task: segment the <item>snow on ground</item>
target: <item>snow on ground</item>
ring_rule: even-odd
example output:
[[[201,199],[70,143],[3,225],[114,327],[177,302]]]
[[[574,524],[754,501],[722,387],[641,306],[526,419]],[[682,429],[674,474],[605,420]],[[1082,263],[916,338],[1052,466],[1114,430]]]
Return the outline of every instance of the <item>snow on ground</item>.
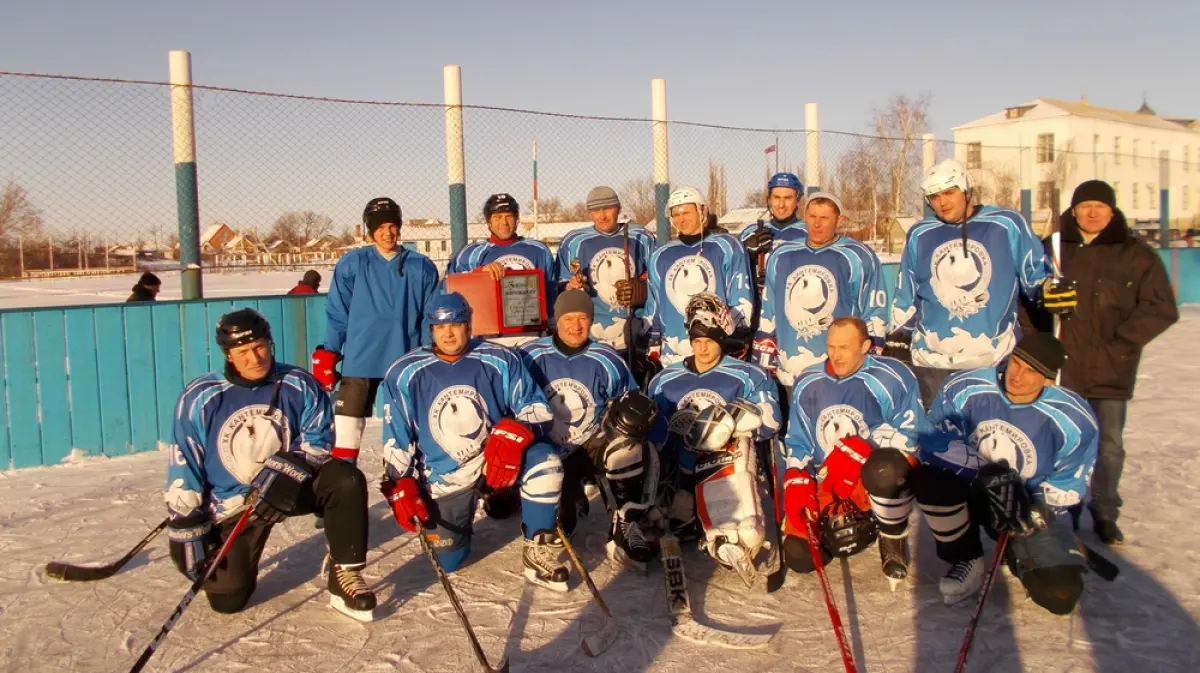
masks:
[[[1200,670],[1200,546],[1196,539],[1199,502],[1190,496],[1200,484],[1200,456],[1193,447],[1200,434],[1200,359],[1182,356],[1200,325],[1200,309],[1184,309],[1185,318],[1147,351],[1126,435],[1129,456],[1124,479],[1126,545],[1109,554],[1124,571],[1114,584],[1090,574],[1080,608],[1072,616],[1054,617],[1028,602],[1017,580],[1002,573],[984,612],[970,666],[972,673],[1017,671],[1114,673]],[[50,559],[96,563],[118,558],[161,518],[164,453],[0,473],[0,643],[0,671],[125,671],[171,611],[188,585],[170,563],[164,535],[114,578],[94,583],[60,583],[43,577],[41,566]],[[586,588],[579,586],[565,595],[527,586],[520,574],[519,522],[479,520],[473,561],[451,578],[492,662],[509,657],[513,671],[695,672],[709,670],[769,672],[842,670],[816,578],[790,575],[784,589],[773,595],[751,593],[696,552],[687,553],[691,597],[700,620],[752,631],[779,630],[766,651],[728,651],[671,637],[660,568],[645,577],[619,572],[603,560],[601,508],[596,504],[577,537],[579,551],[625,630],[615,645],[598,659],[588,659],[579,650],[579,633],[597,623]],[[325,546],[310,517],[290,520],[276,529],[265,551],[258,591],[244,614],[218,616],[198,597],[148,666],[153,671],[401,672],[462,673],[478,670],[459,624],[415,537],[398,532],[378,494],[372,491],[368,577],[381,598],[380,621],[363,625],[329,609],[324,576],[317,577]],[[919,543],[915,572],[895,594],[888,591],[874,548],[830,569],[830,578],[862,672],[951,671],[974,601],[944,607],[935,585],[945,566],[935,558],[927,528],[916,518]],[[371,425],[364,468],[377,477],[379,425]],[[1097,545],[1085,519],[1084,541]]]
[[[0,282],[0,308],[29,308],[49,306],[69,306],[125,302],[141,272],[137,273],[75,278],[58,278]],[[203,278],[204,294],[206,298],[284,294],[298,283],[305,272],[301,269],[288,271],[205,271]],[[154,271],[163,282],[158,300],[181,299],[180,273],[176,271]],[[326,290],[332,279],[332,267],[318,268],[322,276],[322,291]]]

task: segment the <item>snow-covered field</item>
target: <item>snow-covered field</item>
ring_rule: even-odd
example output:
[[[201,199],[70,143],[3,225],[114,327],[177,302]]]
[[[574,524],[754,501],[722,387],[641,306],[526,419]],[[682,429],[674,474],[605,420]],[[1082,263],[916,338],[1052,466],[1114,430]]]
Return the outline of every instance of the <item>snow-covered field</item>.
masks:
[[[1124,571],[1111,585],[1090,574],[1080,608],[1068,617],[1054,617],[1030,603],[1015,579],[1002,574],[985,611],[971,662],[971,671],[1130,672],[1200,670],[1200,547],[1196,540],[1200,470],[1194,439],[1200,435],[1200,359],[1179,357],[1200,325],[1200,309],[1185,309],[1185,318],[1147,351],[1126,436],[1129,455],[1123,489],[1127,502],[1123,524],[1131,541],[1111,555]],[[106,561],[119,557],[164,515],[160,495],[165,455],[150,454],[0,474],[0,640],[0,671],[124,671],[187,589],[168,558],[165,536],[157,540],[120,574],[96,583],[66,583],[46,579],[40,569],[47,560]],[[668,627],[661,569],[644,578],[617,570],[602,559],[602,518],[597,505],[577,536],[577,546],[624,629],[617,643],[599,659],[587,659],[578,648],[581,629],[594,629],[597,616],[582,585],[563,595],[528,586],[521,577],[518,521],[479,520],[474,561],[452,577],[492,662],[508,657],[514,671],[703,671],[712,670],[768,672],[842,670],[816,578],[790,575],[784,589],[772,595],[747,592],[736,578],[720,573],[696,551],[687,554],[693,605],[701,621],[757,632],[778,630],[766,651],[730,651],[673,638]],[[200,598],[185,614],[148,668],[155,671],[456,672],[476,671],[466,638],[415,537],[399,533],[377,493],[371,493],[371,550],[366,574],[380,596],[380,620],[361,625],[331,610],[319,572],[325,545],[308,516],[277,527],[265,551],[258,591],[249,609],[236,616],[218,616]],[[931,537],[915,515],[919,551],[910,580],[893,595],[879,572],[875,549],[830,568],[832,584],[862,672],[951,671],[973,601],[944,607],[935,586],[944,567],[933,555]],[[379,425],[371,425],[365,469],[377,476]]]
[[[68,306],[125,302],[141,273],[77,278],[63,278],[0,282],[0,308],[28,308],[50,306]],[[289,271],[231,271],[218,272],[206,271],[203,277],[205,298],[282,294],[294,287],[303,275],[303,270]],[[163,283],[158,300],[181,299],[180,273],[176,271],[155,271]],[[319,268],[322,278],[322,291],[327,290],[332,277],[332,268]]]

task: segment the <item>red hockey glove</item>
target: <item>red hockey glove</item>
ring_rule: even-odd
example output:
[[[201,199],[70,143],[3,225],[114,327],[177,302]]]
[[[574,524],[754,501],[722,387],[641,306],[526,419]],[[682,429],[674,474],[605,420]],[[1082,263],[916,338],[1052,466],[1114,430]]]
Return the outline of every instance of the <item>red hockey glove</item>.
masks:
[[[524,425],[510,418],[504,418],[494,425],[484,446],[485,478],[487,485],[494,490],[507,488],[516,483],[520,470],[524,451],[533,441],[533,432]]]
[[[323,346],[319,346],[313,351],[311,364],[313,375],[327,392],[332,392],[341,376],[336,367],[336,363],[341,359],[341,355],[324,349]]]
[[[815,520],[818,514],[817,486],[811,475],[805,470],[790,468],[785,472],[783,488],[783,509],[789,527],[797,531],[807,531],[805,517]]]
[[[828,483],[833,494],[843,500],[848,499],[861,478],[861,470],[872,450],[870,442],[854,434],[841,439],[826,458],[820,470],[821,480]]]
[[[771,337],[762,337],[754,340],[752,347],[753,356],[751,361],[768,371],[773,377],[776,371],[777,365],[778,348],[776,340]]]
[[[429,516],[419,485],[416,479],[412,477],[404,477],[396,481],[386,480],[381,483],[380,489],[393,511],[394,517],[401,528],[411,533],[416,532],[417,527],[413,520],[415,516],[423,523],[428,522]]]

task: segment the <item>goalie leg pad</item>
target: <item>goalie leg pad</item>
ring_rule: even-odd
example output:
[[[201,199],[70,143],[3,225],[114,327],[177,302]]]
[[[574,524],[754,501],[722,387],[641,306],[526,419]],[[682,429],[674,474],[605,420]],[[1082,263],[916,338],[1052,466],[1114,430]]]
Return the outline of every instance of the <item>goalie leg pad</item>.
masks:
[[[697,487],[696,502],[697,512],[711,545],[720,537],[749,550],[757,550],[767,538],[761,500],[757,482],[757,454],[750,441],[739,441],[734,451],[703,455],[697,462]]]

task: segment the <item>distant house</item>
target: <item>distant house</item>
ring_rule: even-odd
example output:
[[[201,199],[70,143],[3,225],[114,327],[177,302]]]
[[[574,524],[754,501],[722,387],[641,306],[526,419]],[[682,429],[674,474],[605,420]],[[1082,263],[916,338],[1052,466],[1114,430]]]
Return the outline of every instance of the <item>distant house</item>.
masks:
[[[223,223],[212,224],[202,232],[200,238],[201,253],[214,254],[220,252],[225,249],[229,242],[239,236],[227,225]]]
[[[303,252],[328,252],[337,248],[339,244],[336,237],[328,235],[323,235],[310,240],[305,243],[303,247]]]
[[[229,254],[253,254],[263,252],[264,248],[261,243],[257,242],[253,236],[247,235],[237,235],[225,243],[222,252]]]
[[[297,250],[296,246],[282,239],[269,240],[265,245],[266,251],[272,254],[284,254],[298,251]]]

